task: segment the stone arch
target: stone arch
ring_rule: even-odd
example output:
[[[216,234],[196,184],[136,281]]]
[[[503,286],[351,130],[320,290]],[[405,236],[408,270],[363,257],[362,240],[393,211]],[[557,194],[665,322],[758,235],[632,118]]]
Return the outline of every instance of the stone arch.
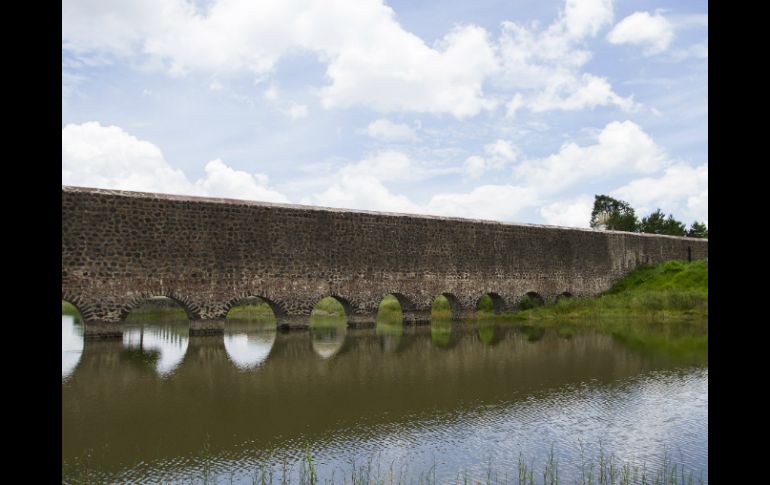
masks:
[[[484,296],[488,295],[492,299],[493,310],[495,314],[499,314],[506,310],[506,302],[502,296],[495,292],[486,292],[479,296],[476,300],[476,305],[475,310],[478,311],[478,307],[479,303]]]
[[[276,319],[287,314],[282,303],[274,301],[274,300],[258,293],[243,293],[230,300],[224,305],[223,312],[223,318],[226,318],[233,306],[235,306],[242,301],[251,298],[258,298],[270,307]]]
[[[568,291],[564,291],[556,296],[556,300],[557,302],[564,299],[568,299],[573,298],[574,295],[570,292]]]
[[[452,320],[460,320],[462,317],[462,306],[458,297],[451,293],[447,292],[442,292],[431,301],[431,305],[438,296],[444,296],[447,300],[449,302]]]
[[[65,302],[74,307],[80,315],[80,319],[84,322],[85,321],[85,317],[83,309],[81,308],[81,304],[76,303],[71,300],[72,299],[62,298],[62,302]]]
[[[124,321],[130,312],[134,309],[145,303],[151,298],[160,296],[168,298],[172,300],[180,306],[186,313],[188,320],[200,320],[200,310],[196,304],[192,303],[188,297],[180,295],[172,291],[167,292],[157,292],[159,293],[144,292],[130,299],[129,302],[122,306],[120,313],[120,321]]]
[[[353,306],[350,299],[343,297],[338,294],[330,294],[329,297],[333,298],[339,302],[342,306],[344,310],[345,314],[344,316],[349,320],[353,314]]]
[[[408,325],[413,323],[412,313],[414,312],[415,304],[407,297],[403,293],[397,292],[389,292],[382,296],[378,304],[377,316],[379,317],[379,310],[383,300],[388,296],[394,297],[398,301],[402,316],[401,321],[402,325]]]
[[[92,320],[94,316],[94,312],[91,305],[76,295],[62,292],[62,300],[70,304],[75,307],[80,314],[84,322],[90,320]]]
[[[545,303],[545,299],[538,293],[534,291],[528,291],[522,298],[519,303],[520,310],[525,310],[531,308],[539,306],[543,306]]]

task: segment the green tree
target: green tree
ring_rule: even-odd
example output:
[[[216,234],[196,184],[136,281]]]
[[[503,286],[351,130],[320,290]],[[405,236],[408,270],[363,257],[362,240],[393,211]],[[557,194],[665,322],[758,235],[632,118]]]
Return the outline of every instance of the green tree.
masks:
[[[691,226],[691,227],[687,233],[687,236],[691,237],[702,238],[708,239],[708,229],[706,224],[695,221]]]
[[[627,202],[615,199],[606,195],[596,195],[594,205],[591,215],[590,227],[595,228],[603,227],[606,229],[632,232],[637,230],[638,223],[634,209]]]
[[[643,219],[639,225],[639,232],[679,236],[685,236],[687,233],[685,224],[675,220],[670,213],[667,219],[661,209],[657,209],[656,211]]]

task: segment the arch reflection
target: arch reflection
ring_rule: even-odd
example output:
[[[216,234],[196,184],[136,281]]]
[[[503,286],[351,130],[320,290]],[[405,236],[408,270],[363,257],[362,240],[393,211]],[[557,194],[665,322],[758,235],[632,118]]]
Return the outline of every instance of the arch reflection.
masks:
[[[496,324],[492,322],[484,321],[480,321],[478,324],[478,336],[481,343],[488,346],[494,345],[500,341],[501,337],[501,333]]]
[[[435,319],[431,324],[431,340],[433,344],[440,348],[451,348],[455,343],[454,326],[452,321],[446,318],[441,319]]]
[[[229,359],[240,369],[248,369],[257,367],[267,359],[274,345],[277,333],[275,323],[254,321],[245,322],[227,322],[225,326],[224,347]]]
[[[314,351],[323,359],[329,359],[338,353],[342,347],[347,333],[347,327],[343,326],[311,326],[309,330],[311,338],[311,343]]]
[[[83,336],[84,332],[83,326],[81,321],[77,321],[75,317],[71,315],[62,315],[62,379],[66,378],[71,375],[81,358],[83,352],[84,342]]]
[[[170,375],[177,368],[184,358],[189,342],[189,329],[187,323],[164,323],[125,327],[123,334],[123,348],[133,351],[145,356],[154,363],[155,371],[162,377]]]
[[[379,338],[380,347],[386,352],[396,352],[400,345],[404,331],[403,323],[399,322],[395,323],[378,321],[376,327],[376,333]]]

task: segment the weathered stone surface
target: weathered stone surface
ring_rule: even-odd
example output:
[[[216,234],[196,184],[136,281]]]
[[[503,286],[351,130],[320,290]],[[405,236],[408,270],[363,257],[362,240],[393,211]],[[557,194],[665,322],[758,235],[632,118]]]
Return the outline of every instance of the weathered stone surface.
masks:
[[[182,305],[199,333],[215,331],[233,304],[247,297],[260,297],[272,306],[279,326],[296,329],[307,325],[314,304],[326,296],[335,296],[344,306],[351,325],[371,325],[383,295],[394,294],[402,305],[405,323],[418,324],[428,321],[432,300],[441,293],[449,298],[455,319],[474,311],[479,297],[491,292],[496,311],[515,309],[522,296],[533,291],[550,303],[565,291],[577,297],[593,296],[641,264],[708,256],[708,241],[699,239],[425,216],[368,212],[281,204],[68,187],[62,187],[62,298],[78,306],[88,327],[108,329],[105,324],[120,322],[130,310],[153,296],[167,296]]]

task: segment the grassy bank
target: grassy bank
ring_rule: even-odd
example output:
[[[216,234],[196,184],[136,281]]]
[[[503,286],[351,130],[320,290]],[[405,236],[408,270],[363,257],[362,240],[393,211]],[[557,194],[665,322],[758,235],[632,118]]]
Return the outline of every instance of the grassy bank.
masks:
[[[680,320],[702,320],[708,318],[708,260],[691,261],[670,261],[653,266],[642,267],[616,283],[612,288],[595,298],[562,298],[552,305],[540,306],[503,316],[516,320],[578,319],[616,318],[645,318],[657,320],[675,319]]]

